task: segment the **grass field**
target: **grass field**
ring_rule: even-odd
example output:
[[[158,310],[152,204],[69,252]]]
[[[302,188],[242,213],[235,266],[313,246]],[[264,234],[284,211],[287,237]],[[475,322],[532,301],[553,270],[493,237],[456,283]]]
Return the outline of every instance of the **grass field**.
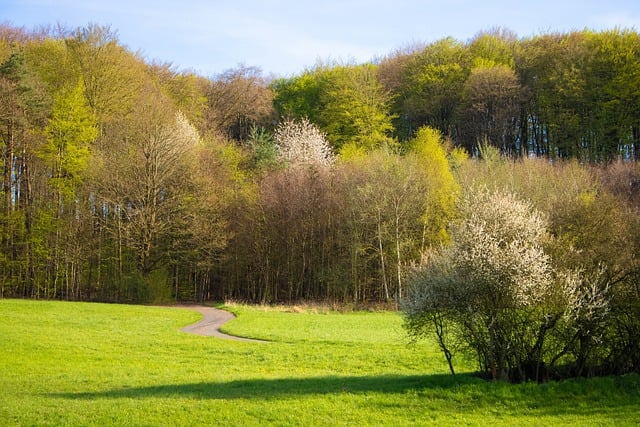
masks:
[[[443,358],[431,342],[408,347],[403,333],[401,317],[395,313],[337,313],[293,312],[255,307],[235,306],[230,308],[239,316],[224,328],[226,332],[271,340],[267,343],[237,342],[185,334],[179,328],[202,317],[193,311],[169,308],[79,303],[0,300],[0,425],[99,425],[223,425],[494,425],[621,425],[638,426],[640,422],[640,376],[631,376],[521,385],[486,382],[466,373],[450,376]]]

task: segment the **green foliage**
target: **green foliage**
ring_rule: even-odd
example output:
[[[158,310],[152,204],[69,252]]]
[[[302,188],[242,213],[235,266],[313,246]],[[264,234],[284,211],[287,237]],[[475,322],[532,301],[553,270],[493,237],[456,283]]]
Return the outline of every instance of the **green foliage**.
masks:
[[[74,200],[76,187],[80,184],[83,172],[87,168],[90,154],[90,145],[98,136],[97,124],[95,118],[84,97],[84,87],[81,81],[75,87],[62,89],[54,100],[50,119],[46,128],[47,142],[39,148],[38,155],[51,170],[51,185],[67,200]]]
[[[118,120],[121,115],[127,114],[140,92],[145,82],[145,66],[140,59],[118,42],[117,34],[109,27],[92,24],[85,27],[75,29],[70,36],[64,39],[65,44],[73,69],[79,69],[81,78],[84,84],[86,100],[92,109],[100,125],[104,126],[113,120]]]
[[[463,44],[450,38],[437,41],[411,56],[404,71],[405,77],[400,85],[396,106],[393,111],[405,123],[400,123],[397,127],[407,129],[400,134],[403,139],[411,137],[414,131],[425,124],[441,131],[445,136],[451,136],[453,132],[455,114],[461,99],[462,87],[468,74],[467,55]]]
[[[205,112],[207,105],[207,98],[202,91],[203,79],[194,74],[185,72],[178,72],[168,65],[163,66],[159,65],[155,69],[155,75],[159,80],[160,84],[175,104],[178,109],[186,116],[189,121],[195,125],[200,125],[204,118]]]
[[[517,36],[508,30],[504,29],[496,29],[479,33],[470,41],[468,46],[470,53],[473,58],[473,67],[493,67],[497,65],[504,65],[513,68],[515,64],[515,60],[514,55],[517,44]]]
[[[163,304],[170,303],[176,299],[173,297],[171,287],[166,269],[157,269],[144,276],[138,272],[134,273],[129,279],[132,290],[134,301],[140,303]]]
[[[377,79],[376,68],[372,65],[340,65],[329,67],[321,66],[293,78],[278,80],[272,85],[276,93],[274,103],[279,116],[285,118],[306,119],[318,125],[334,148],[339,151],[346,145],[353,145],[369,150],[391,142],[392,124],[393,117],[389,111],[391,96],[385,92]]]
[[[322,129],[327,133],[327,138],[338,151],[346,144],[354,144],[367,150],[374,149],[391,141],[389,137],[393,128],[389,108],[390,96],[384,92],[382,87],[376,78],[375,67],[370,65],[355,67],[336,67],[328,71],[320,97],[323,107],[319,117]]]
[[[339,151],[339,155],[340,159],[346,162],[350,162],[357,159],[361,159],[367,155],[366,148],[362,146],[355,143],[347,143],[341,147]]]
[[[448,157],[451,168],[453,171],[457,171],[459,169],[464,166],[464,164],[468,161],[469,157],[469,153],[463,148],[459,147],[455,147],[449,154]]]
[[[286,79],[278,79],[272,83],[272,87],[275,93],[274,102],[275,109],[280,117],[288,118],[287,117],[299,119],[306,118],[313,122],[317,122],[321,106],[320,97],[322,91],[323,79],[323,69],[309,70],[297,76]]]
[[[251,151],[251,167],[260,170],[269,170],[276,169],[281,165],[277,158],[278,154],[277,146],[271,134],[267,132],[264,128],[253,127],[250,132],[247,141],[247,145]]]

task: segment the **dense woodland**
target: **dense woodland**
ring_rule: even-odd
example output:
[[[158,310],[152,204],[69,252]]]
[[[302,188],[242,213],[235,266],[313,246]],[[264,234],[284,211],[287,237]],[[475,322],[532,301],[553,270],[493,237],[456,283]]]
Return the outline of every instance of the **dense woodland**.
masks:
[[[234,300],[269,303],[309,300],[359,304],[401,300],[405,291],[406,267],[451,241],[450,224],[460,216],[458,196],[477,188],[508,189],[548,216],[549,253],[555,265],[599,272],[603,287],[619,289],[619,301],[639,301],[637,248],[640,243],[640,169],[635,161],[640,154],[640,34],[620,29],[601,32],[546,33],[522,39],[503,29],[482,32],[467,42],[449,38],[401,49],[368,64],[322,63],[289,77],[265,76],[260,69],[244,65],[207,77],[148,60],[127,49],[111,28],[91,25],[83,28],[30,31],[5,25],[0,27],[0,297],[16,297],[131,302]]]

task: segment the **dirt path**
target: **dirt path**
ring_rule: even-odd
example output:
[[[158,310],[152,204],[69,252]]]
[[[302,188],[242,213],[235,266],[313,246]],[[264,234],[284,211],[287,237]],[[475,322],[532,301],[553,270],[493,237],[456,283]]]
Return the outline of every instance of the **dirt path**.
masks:
[[[241,337],[225,334],[220,331],[220,327],[235,317],[232,313],[212,307],[195,305],[193,306],[178,306],[178,308],[196,311],[203,315],[203,319],[196,323],[184,327],[181,330],[188,333],[205,336],[211,336],[224,339],[249,342],[266,342],[266,341]]]

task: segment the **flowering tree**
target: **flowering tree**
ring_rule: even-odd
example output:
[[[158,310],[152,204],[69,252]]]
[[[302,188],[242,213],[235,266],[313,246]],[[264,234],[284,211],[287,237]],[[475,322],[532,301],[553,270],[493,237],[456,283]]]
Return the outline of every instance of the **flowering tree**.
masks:
[[[278,147],[279,157],[283,160],[292,165],[306,164],[311,165],[331,165],[334,161],[334,155],[326,140],[326,136],[314,125],[308,119],[304,118],[299,121],[288,119],[280,123],[275,132],[274,138]]]
[[[460,221],[451,228],[452,244],[441,251],[427,254],[421,264],[410,269],[407,281],[408,291],[402,303],[407,331],[415,340],[435,332],[453,374],[453,353],[459,350],[476,357],[481,371],[492,379],[507,379],[512,381],[541,380],[550,375],[586,375],[608,364],[622,372],[632,371],[635,361],[613,355],[617,344],[607,331],[622,319],[611,315],[612,306],[611,277],[603,266],[593,273],[580,268],[553,270],[551,260],[545,249],[555,243],[547,233],[548,219],[530,204],[507,192],[480,191],[471,191],[463,197],[460,209]],[[633,331],[628,336],[638,336]]]
[[[547,224],[546,218],[529,204],[508,193],[477,191],[466,195],[461,204],[461,221],[452,228],[452,244],[441,252],[430,255],[422,265],[413,269],[408,280],[409,291],[403,303],[407,328],[415,338],[423,335],[434,326],[442,349],[453,373],[452,350],[459,348],[470,350],[477,358],[481,370],[495,379],[507,379],[522,380],[537,377],[540,359],[547,331],[557,322],[558,316],[545,311],[545,303],[551,299],[554,288],[549,259],[543,250]]]

